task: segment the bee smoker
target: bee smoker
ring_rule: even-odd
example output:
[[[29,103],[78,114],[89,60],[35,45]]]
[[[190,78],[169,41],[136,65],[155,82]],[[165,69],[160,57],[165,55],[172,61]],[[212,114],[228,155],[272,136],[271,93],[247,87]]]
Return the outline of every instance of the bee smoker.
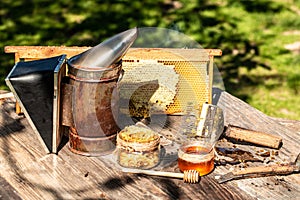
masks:
[[[39,137],[47,152],[56,153],[63,134],[64,127],[67,126],[69,131],[69,146],[71,151],[82,155],[95,156],[106,154],[112,151],[115,147],[116,135],[119,129],[117,120],[118,116],[118,82],[122,76],[122,58],[137,37],[137,29],[135,28],[116,35],[108,39],[96,46],[67,60],[66,55],[34,61],[20,62],[15,65],[6,79],[6,83],[14,94],[31,126],[33,130]]]
[[[116,135],[119,130],[117,119],[118,119],[118,81],[121,77],[122,67],[121,61],[118,62],[111,65],[107,68],[92,70],[87,70],[78,66],[75,66],[68,62],[69,72],[68,71],[69,79],[69,85],[65,88],[71,88],[71,105],[72,117],[73,119],[69,129],[69,146],[71,151],[80,154],[94,156],[104,154],[109,152],[114,149],[115,145]]]

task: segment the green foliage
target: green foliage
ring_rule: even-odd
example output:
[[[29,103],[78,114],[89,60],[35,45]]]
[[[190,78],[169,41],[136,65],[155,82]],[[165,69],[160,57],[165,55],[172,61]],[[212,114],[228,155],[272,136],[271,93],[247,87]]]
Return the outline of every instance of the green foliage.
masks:
[[[79,0],[75,1],[69,0],[52,1],[48,0],[1,0],[0,5],[0,60],[1,66],[0,70],[1,88],[5,88],[4,79],[13,65],[14,59],[12,55],[4,54],[4,46],[11,45],[37,45],[41,46],[54,45],[79,46],[95,46],[105,39],[125,30],[135,27],[158,27],[175,29],[193,38],[205,48],[220,48],[223,52],[223,56],[215,59],[224,80],[226,90],[263,110],[267,104],[258,100],[267,93],[276,94],[282,85],[287,92],[285,98],[294,101],[292,94],[298,93],[299,82],[296,68],[300,65],[295,56],[285,49],[284,45],[299,40],[299,35],[283,35],[285,31],[299,30],[300,24],[300,1],[275,0],[271,1],[260,0],[250,1],[222,0],[131,0]],[[267,110],[266,113],[278,116],[283,116]],[[286,115],[294,117],[300,117],[300,115]],[[273,101],[277,98],[267,99]]]
[[[300,91],[300,74],[298,74],[294,75],[288,76],[288,80],[287,82],[289,87],[294,91],[295,95],[298,95]]]

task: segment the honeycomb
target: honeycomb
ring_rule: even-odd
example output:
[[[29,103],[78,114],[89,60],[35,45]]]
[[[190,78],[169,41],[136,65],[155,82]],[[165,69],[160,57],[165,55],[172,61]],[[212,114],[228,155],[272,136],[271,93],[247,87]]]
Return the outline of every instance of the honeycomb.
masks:
[[[208,68],[210,59],[209,58],[209,53],[204,49],[182,49],[136,48],[131,48],[123,58],[123,62],[124,76],[120,83],[120,99],[127,99],[127,103],[121,105],[125,106],[131,104],[131,109],[137,109],[130,113],[138,116],[140,112],[145,118],[145,113],[154,112],[163,112],[167,114],[174,114],[183,113],[186,108],[186,106],[191,104],[195,105],[195,109],[201,109],[202,104],[209,101],[211,93],[209,85],[209,79]],[[149,83],[153,84],[155,81],[158,86],[146,87],[143,91],[138,84],[145,83],[145,84]],[[140,93],[136,91],[140,89]]]

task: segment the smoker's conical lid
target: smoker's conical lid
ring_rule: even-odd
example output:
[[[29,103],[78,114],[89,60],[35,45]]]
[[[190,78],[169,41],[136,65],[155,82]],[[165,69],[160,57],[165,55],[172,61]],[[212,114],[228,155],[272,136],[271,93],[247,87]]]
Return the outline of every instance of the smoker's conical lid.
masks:
[[[95,70],[98,68],[104,68],[108,67],[112,64],[118,62],[127,51],[128,49],[133,43],[137,37],[137,27],[132,29],[128,30],[118,34],[108,39],[94,47],[82,53],[71,58],[69,63],[74,66],[80,67],[86,69],[91,69]]]

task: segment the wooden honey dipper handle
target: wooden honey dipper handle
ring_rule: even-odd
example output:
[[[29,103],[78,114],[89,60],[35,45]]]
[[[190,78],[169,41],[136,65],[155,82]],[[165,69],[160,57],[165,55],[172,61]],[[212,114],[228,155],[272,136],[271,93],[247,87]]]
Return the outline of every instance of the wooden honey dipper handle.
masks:
[[[133,169],[122,169],[123,172],[131,173],[144,174],[149,175],[166,177],[177,178],[183,179],[185,183],[197,183],[200,181],[200,177],[198,171],[194,170],[187,170],[183,172],[185,173],[180,173],[168,172],[151,170]]]

